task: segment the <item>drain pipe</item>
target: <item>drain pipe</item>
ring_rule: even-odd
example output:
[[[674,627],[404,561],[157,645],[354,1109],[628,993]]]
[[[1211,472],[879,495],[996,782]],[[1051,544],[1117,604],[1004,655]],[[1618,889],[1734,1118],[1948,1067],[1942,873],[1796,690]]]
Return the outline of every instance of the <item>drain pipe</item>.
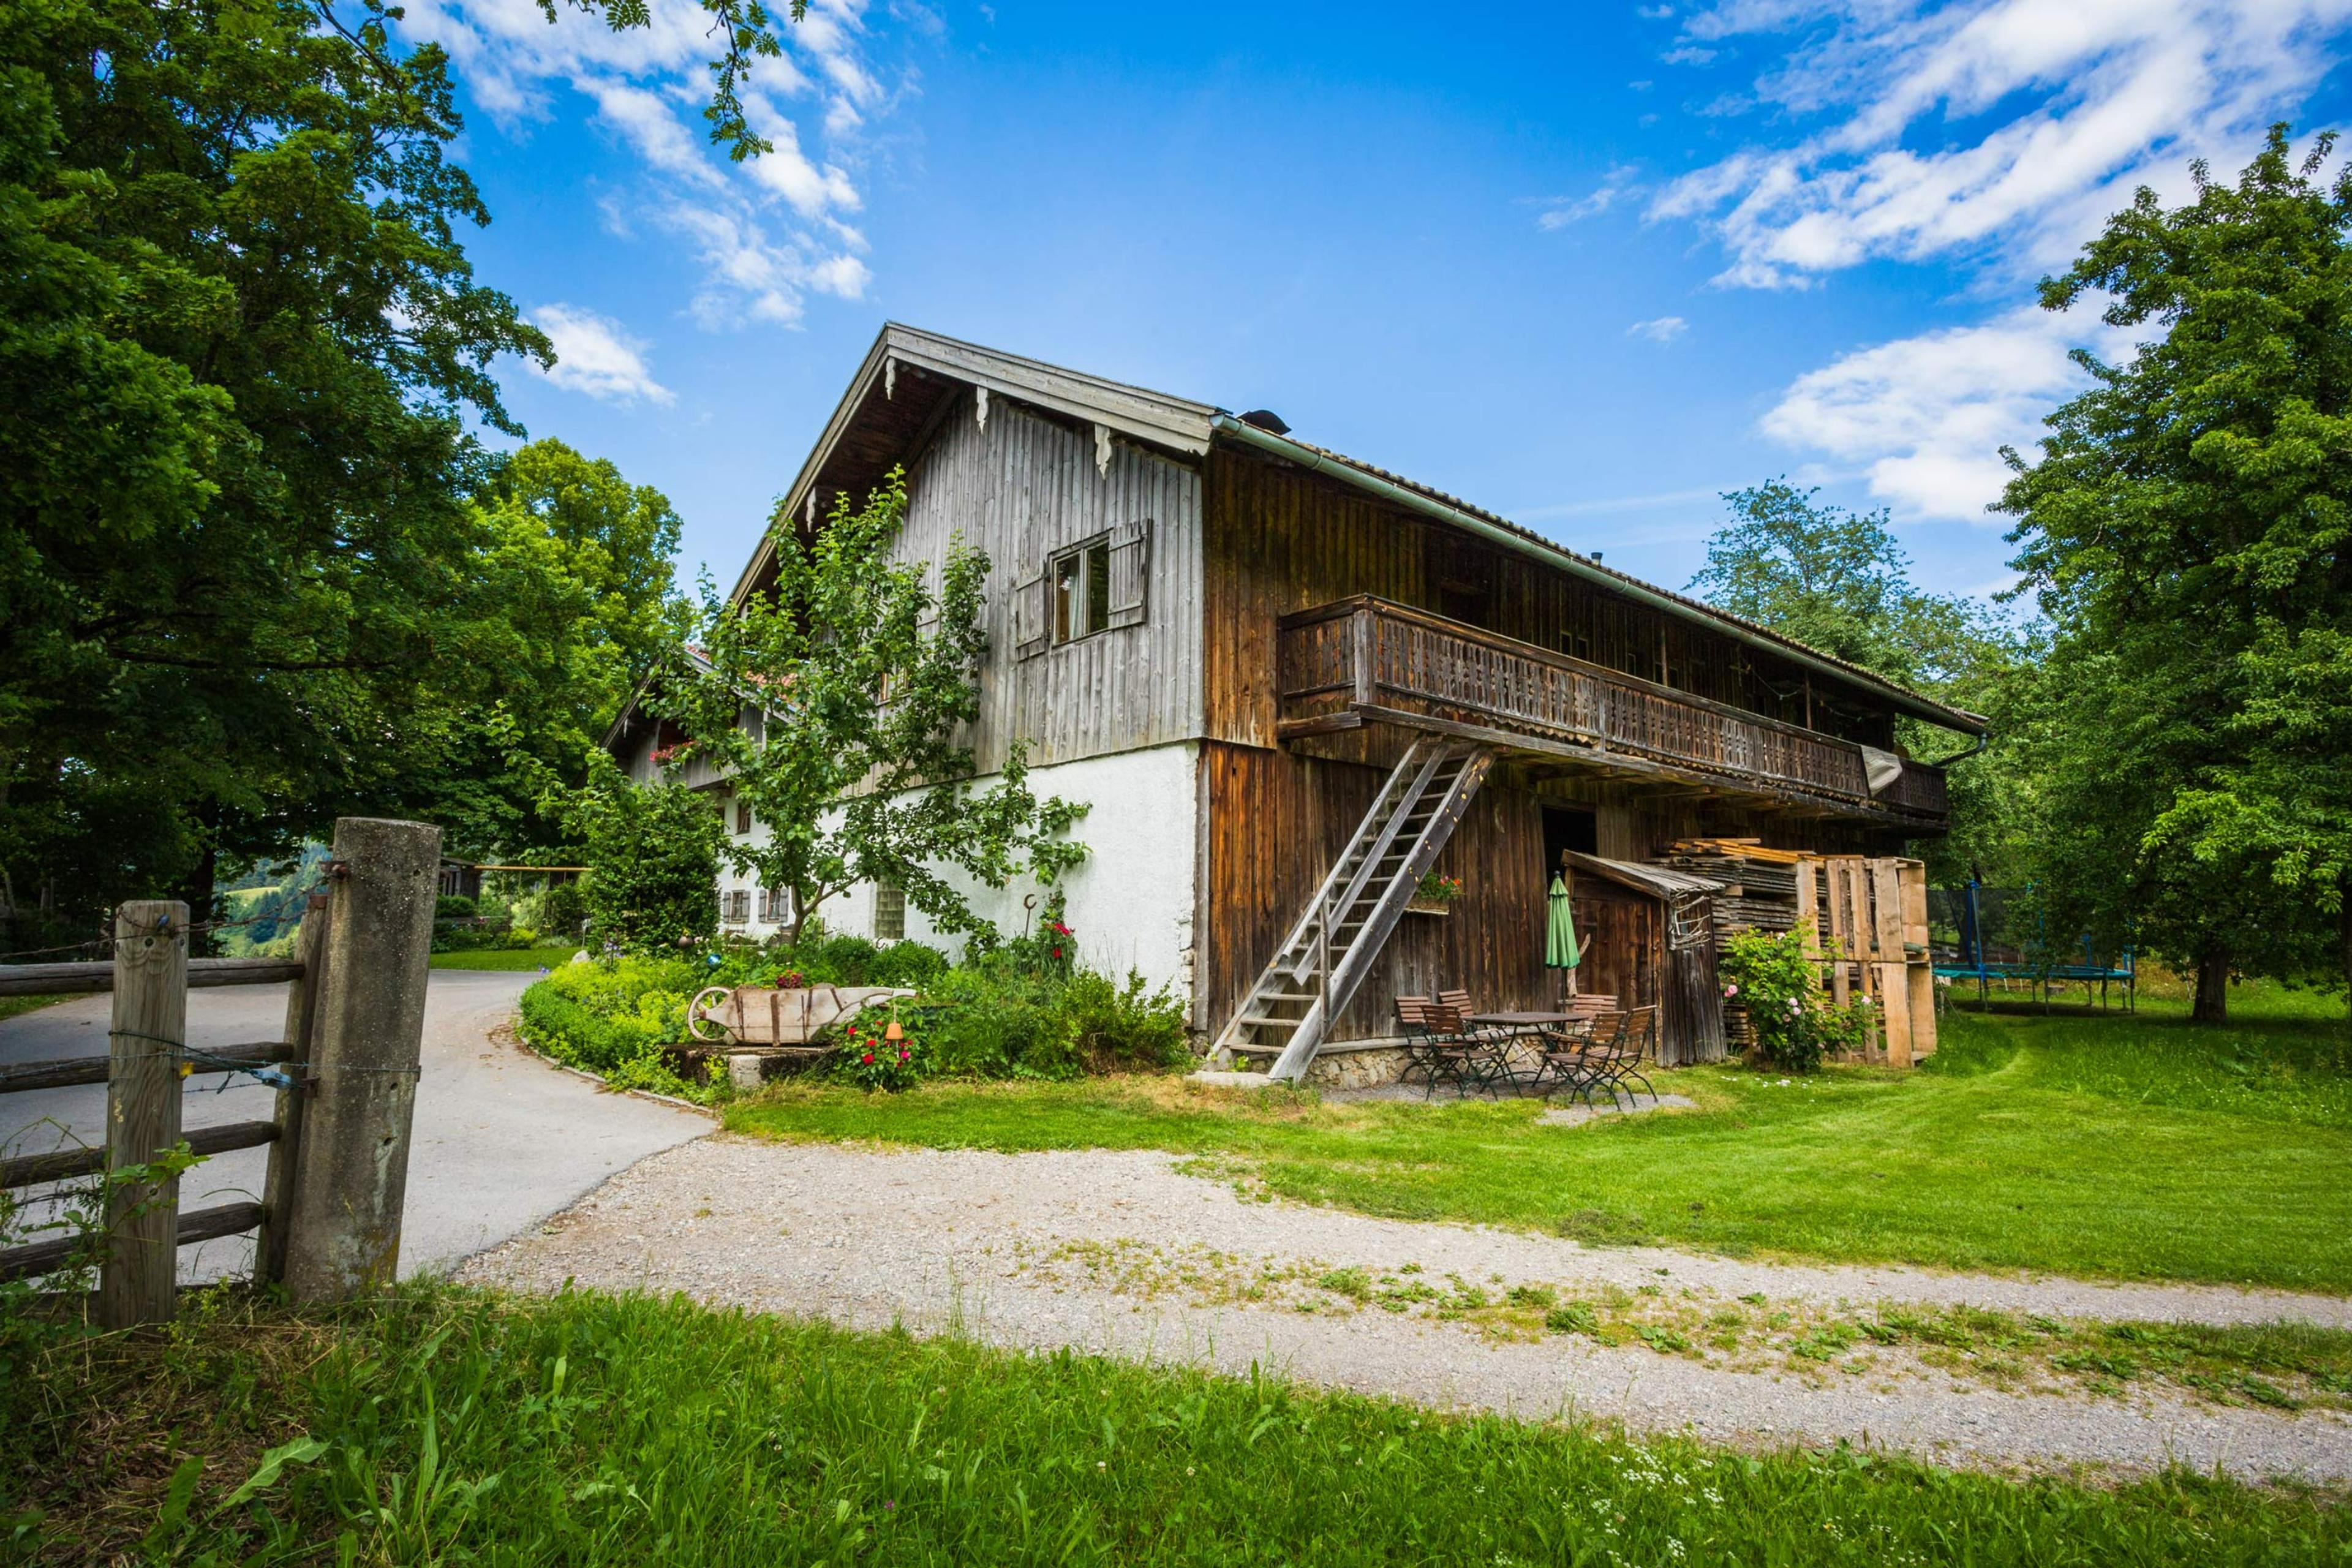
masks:
[[[1960,752],[1936,762],[1924,764],[1940,770],[1945,769],[1957,763],[1973,756],[1984,751],[1989,743],[1990,731],[1989,727],[1979,733],[1973,744]]]

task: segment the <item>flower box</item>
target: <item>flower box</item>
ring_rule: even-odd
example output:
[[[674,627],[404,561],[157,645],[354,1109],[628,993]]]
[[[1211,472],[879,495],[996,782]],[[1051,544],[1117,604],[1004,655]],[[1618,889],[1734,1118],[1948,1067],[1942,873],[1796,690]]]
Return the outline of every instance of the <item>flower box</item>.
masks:
[[[1412,914],[1439,916],[1450,915],[1453,908],[1453,900],[1416,895],[1408,903],[1405,912]]]

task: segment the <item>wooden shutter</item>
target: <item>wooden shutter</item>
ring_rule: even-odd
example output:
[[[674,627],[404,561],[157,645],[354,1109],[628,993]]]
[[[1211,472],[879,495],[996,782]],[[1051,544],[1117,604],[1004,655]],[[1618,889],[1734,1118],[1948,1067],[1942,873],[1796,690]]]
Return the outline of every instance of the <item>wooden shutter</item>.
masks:
[[[1014,658],[1026,659],[1045,651],[1050,623],[1046,611],[1046,574],[1042,568],[1016,584],[1013,596],[1012,631]]]
[[[1108,625],[1113,629],[1142,624],[1147,617],[1151,521],[1147,518],[1114,529],[1110,533]]]

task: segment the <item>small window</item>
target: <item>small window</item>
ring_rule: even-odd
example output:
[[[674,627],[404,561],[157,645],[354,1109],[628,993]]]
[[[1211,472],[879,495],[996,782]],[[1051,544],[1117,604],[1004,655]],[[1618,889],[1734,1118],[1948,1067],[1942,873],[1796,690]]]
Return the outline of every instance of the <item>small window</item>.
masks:
[[[1058,645],[1109,629],[1110,621],[1111,547],[1107,536],[1081,545],[1054,557],[1051,567],[1053,641]]]
[[[746,804],[738,803],[734,807],[735,826],[735,833],[740,836],[751,834],[752,825],[752,815],[751,807]]]
[[[782,908],[785,901],[777,889],[763,887],[759,889],[758,900],[758,919],[763,923],[774,923],[782,920]]]
[[[727,923],[739,924],[748,922],[750,912],[750,894],[748,889],[738,889],[730,890],[723,897],[723,919]]]
[[[897,942],[904,939],[906,924],[905,916],[906,905],[903,889],[886,881],[877,881],[875,889],[873,936],[877,942]]]

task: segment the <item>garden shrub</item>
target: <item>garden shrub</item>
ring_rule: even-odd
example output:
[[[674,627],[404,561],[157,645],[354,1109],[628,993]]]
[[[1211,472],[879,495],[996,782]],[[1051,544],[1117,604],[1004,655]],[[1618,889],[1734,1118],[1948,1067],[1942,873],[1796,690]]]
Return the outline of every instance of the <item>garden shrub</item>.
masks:
[[[639,1088],[693,1098],[712,1098],[710,1087],[686,1083],[670,1067],[662,1047],[686,1040],[685,1010],[688,1001],[708,980],[709,965],[692,961],[668,958],[623,958],[614,962],[565,963],[524,991],[519,1005],[518,1031],[528,1045],[562,1062],[593,1072],[620,1088]]]
[[[583,896],[593,935],[600,943],[628,952],[667,952],[712,939],[719,919],[717,881],[723,823],[712,800],[684,785],[667,784],[640,787],[616,776],[583,790],[576,806],[591,869]]]
[[[1768,1062],[1780,1070],[1801,1074],[1816,1071],[1826,1053],[1857,1049],[1868,1037],[1870,1022],[1865,1006],[1834,1007],[1820,983],[1822,958],[1807,953],[1801,936],[1794,931],[1775,935],[1751,931],[1734,933],[1721,950],[1718,965],[1726,1000],[1744,1005],[1755,1031],[1759,1049]]]
[[[562,966],[523,994],[521,1031],[527,1042],[558,1059],[600,1073],[617,1084],[714,1099],[724,1088],[684,1085],[667,1064],[662,1047],[687,1040],[683,1013],[693,994],[707,985],[840,984],[903,986],[919,994],[896,1009],[904,1037],[897,1043],[882,1038],[889,1015],[879,1009],[845,1030],[829,1070],[868,1089],[898,1090],[927,1076],[1073,1079],[1090,1073],[1160,1070],[1190,1062],[1183,1004],[1133,973],[1122,983],[1074,965],[1075,939],[1051,903],[1034,935],[1006,942],[956,966],[940,951],[908,940],[886,945],[814,929],[797,947],[723,942],[700,958],[647,956]]]

